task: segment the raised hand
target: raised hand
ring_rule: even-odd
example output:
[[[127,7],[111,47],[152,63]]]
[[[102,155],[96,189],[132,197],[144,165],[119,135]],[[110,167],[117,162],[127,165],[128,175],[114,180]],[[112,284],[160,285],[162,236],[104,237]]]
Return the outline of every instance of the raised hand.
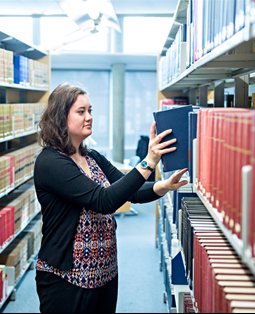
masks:
[[[189,182],[186,180],[180,180],[182,176],[188,169],[189,168],[185,168],[176,171],[167,179],[160,181],[156,182],[153,187],[154,192],[161,196],[165,195],[168,191],[172,190],[176,190],[182,186],[186,185]]]
[[[163,131],[163,132],[157,135],[156,134],[156,124],[155,120],[152,124],[150,131],[150,138],[148,148],[148,153],[146,157],[145,158],[151,166],[151,167],[155,168],[159,161],[162,155],[168,153],[175,151],[177,149],[174,146],[169,148],[169,144],[170,146],[176,142],[176,138],[169,140],[165,142],[162,142],[162,140],[165,136],[169,135],[172,131],[171,129]]]

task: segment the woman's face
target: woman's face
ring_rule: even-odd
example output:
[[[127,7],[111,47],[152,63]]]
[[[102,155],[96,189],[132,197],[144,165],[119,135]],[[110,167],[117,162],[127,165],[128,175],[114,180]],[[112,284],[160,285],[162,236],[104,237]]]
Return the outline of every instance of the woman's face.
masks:
[[[88,137],[88,136],[92,134],[92,114],[91,116],[92,108],[89,98],[87,95],[79,95],[77,98],[76,102],[72,105],[68,114],[67,121],[67,126],[68,132],[72,139],[73,140],[77,141],[81,141]]]

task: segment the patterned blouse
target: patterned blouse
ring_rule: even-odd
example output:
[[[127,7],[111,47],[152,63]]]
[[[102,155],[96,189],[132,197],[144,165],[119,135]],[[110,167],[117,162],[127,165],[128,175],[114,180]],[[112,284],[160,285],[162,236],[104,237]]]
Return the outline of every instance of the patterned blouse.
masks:
[[[104,285],[115,277],[118,271],[117,260],[116,227],[116,222],[113,214],[107,214],[105,215],[88,210],[83,208],[76,231],[73,250],[73,269],[66,271],[60,270],[51,266],[45,261],[38,259],[36,265],[36,269],[40,271],[44,271],[53,273],[73,284],[83,288],[96,288]],[[91,179],[105,187],[110,185],[106,177],[98,165],[93,158],[86,156],[86,159],[90,169],[91,175]],[[82,168],[79,169],[86,175]]]

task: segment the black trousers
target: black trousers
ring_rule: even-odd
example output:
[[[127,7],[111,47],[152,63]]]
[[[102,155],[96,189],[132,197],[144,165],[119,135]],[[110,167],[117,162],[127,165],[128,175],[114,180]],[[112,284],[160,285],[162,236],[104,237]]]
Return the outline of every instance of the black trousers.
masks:
[[[43,313],[115,313],[116,309],[118,286],[118,275],[111,281],[102,287],[91,289],[84,289],[70,283],[58,276],[48,272],[40,271],[36,271],[36,285],[40,303],[40,312]]]

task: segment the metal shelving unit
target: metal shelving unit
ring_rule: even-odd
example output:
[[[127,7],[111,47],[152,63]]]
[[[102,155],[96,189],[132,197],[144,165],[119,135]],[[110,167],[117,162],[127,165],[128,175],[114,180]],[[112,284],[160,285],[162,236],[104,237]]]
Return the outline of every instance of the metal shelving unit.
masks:
[[[42,87],[29,86],[28,84],[15,84],[4,82],[0,82],[1,98],[1,103],[9,103],[13,104],[20,103],[46,103],[49,95],[49,77],[47,78],[47,71],[49,76],[50,70],[50,59],[47,52],[42,51],[36,47],[21,41],[5,33],[0,31],[0,48],[7,50],[13,51],[14,54],[24,56],[30,59],[37,60],[42,64],[44,71],[42,73],[45,77],[44,81],[39,83]],[[21,148],[34,142],[36,142],[36,134],[38,130],[33,129],[13,136],[9,136],[0,139],[1,146],[0,147],[0,152],[2,156],[6,152]],[[28,269],[33,266],[37,253],[35,252],[33,256],[31,256],[27,262],[26,266],[24,266],[19,276],[15,281],[15,270],[14,266],[7,266],[8,282],[7,295],[0,303],[0,313],[1,311],[1,307],[5,304],[8,299],[15,299],[15,292],[17,287]],[[0,248],[0,255],[7,248],[41,212],[37,210],[27,221],[21,228],[21,229],[9,238]],[[0,198],[5,196],[33,177],[27,175],[18,185],[10,187],[8,190],[0,194]]]
[[[164,44],[163,48],[161,52],[161,56],[163,56],[165,55],[167,50],[171,45],[175,38],[175,37],[180,25],[181,24],[185,23],[186,19],[187,12],[187,8],[189,0],[179,0],[177,4],[176,10],[174,14],[173,19],[168,36]]]
[[[0,302],[0,311],[1,309],[7,301],[9,299],[10,299],[14,301],[16,297],[16,290],[20,283],[24,277],[27,271],[31,268],[31,269],[34,267],[35,259],[38,253],[35,253],[34,255],[30,257],[26,265],[23,269],[21,273],[15,282],[14,281],[14,275],[15,271],[14,267],[9,267],[7,268],[8,276],[9,277],[12,279],[12,283],[7,289],[7,294],[5,298]]]
[[[236,90],[241,89],[237,79],[243,76],[249,76],[249,83],[254,82],[254,78],[249,74],[255,71],[255,55],[254,51],[255,35],[255,3],[251,0],[247,0],[244,26],[230,37],[207,53],[203,55],[176,77],[172,72],[171,74],[174,78],[169,82],[170,74],[167,79],[161,68],[159,67],[159,74],[163,76],[161,78],[165,85],[161,85],[158,91],[158,100],[182,94],[192,96],[194,102],[194,95],[199,93],[201,88],[201,94],[207,93],[207,88],[212,88],[216,94],[215,83],[222,82],[225,84],[222,90],[216,90],[224,100],[224,88],[231,86],[235,86]],[[243,211],[242,232],[241,239],[224,225],[222,215],[210,203],[202,193],[197,188],[195,184],[192,184],[192,190],[200,199],[233,248],[250,270],[255,277],[255,259],[251,257],[250,251],[247,238],[248,233],[247,229],[248,217],[247,204],[249,197],[247,190],[243,195]],[[189,0],[179,0],[177,6],[168,36],[159,57],[159,66],[167,65],[167,70],[170,63],[166,53],[174,41],[180,25],[186,23]],[[196,177],[196,169],[194,166],[197,160],[195,155],[193,159],[193,172]],[[159,166],[159,171],[161,178],[165,178],[165,176]],[[240,95],[235,95],[236,100],[243,102],[242,98],[239,99]],[[170,202],[172,197],[168,192],[166,196]],[[246,186],[250,185],[245,176]],[[183,264],[185,265],[185,261],[182,254]],[[197,154],[194,148],[192,153]],[[191,102],[194,106],[196,104]],[[193,182],[195,181],[193,176]]]
[[[4,138],[0,138],[0,143],[6,142],[14,139],[19,138],[30,135],[38,133],[37,132],[37,130],[29,130],[31,131],[24,132],[17,135],[5,137]],[[1,198],[1,194],[0,196]]]
[[[5,33],[0,31],[0,47],[9,50],[16,52],[16,53],[27,57],[33,59],[37,60],[47,56],[47,53],[29,44],[23,42]]]
[[[249,29],[247,26],[236,33],[222,44],[216,47],[210,52],[203,56],[182,73],[181,75],[162,88],[162,92],[172,91],[178,89],[196,88],[202,85],[210,83],[216,80],[228,79],[242,74],[244,68],[246,73],[255,69],[255,55],[250,53],[226,54],[232,49],[236,48],[246,42],[250,39]]]
[[[23,226],[23,228],[19,231],[13,235],[12,236],[4,245],[0,247],[0,255],[15,239],[16,238],[21,234],[28,225],[40,212],[41,211],[38,211],[32,215],[27,222],[25,226]]]

